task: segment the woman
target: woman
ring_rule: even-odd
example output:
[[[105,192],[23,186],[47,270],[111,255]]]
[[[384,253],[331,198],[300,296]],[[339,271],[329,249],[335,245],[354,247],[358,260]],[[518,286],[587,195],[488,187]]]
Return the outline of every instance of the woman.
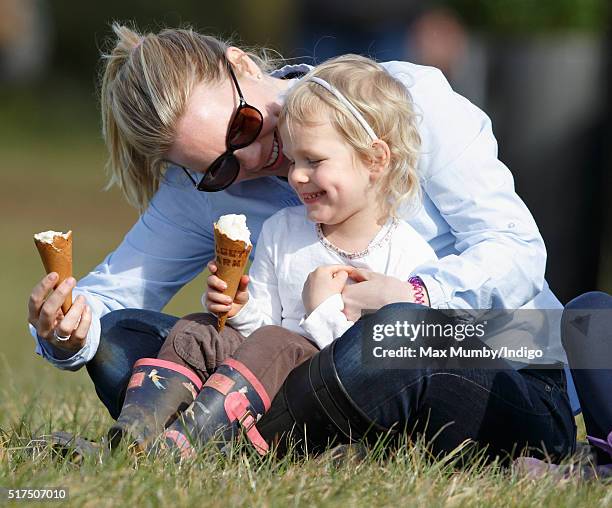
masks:
[[[116,24],[117,45],[106,59],[101,104],[112,179],[143,214],[119,247],[74,288],[78,297],[66,316],[60,314],[61,303],[76,281],[65,281],[44,300],[55,281],[50,274],[33,289],[29,304],[29,321],[38,344],[37,352],[60,368],[75,370],[86,364],[99,396],[114,417],[118,415],[133,364],[141,357],[154,357],[177,319],[158,312],[179,288],[198,274],[213,255],[212,221],[225,213],[245,213],[254,237],[258,237],[262,222],[281,208],[300,204],[286,181],[287,167],[275,128],[285,91],[309,68],[301,64],[268,72],[265,62],[219,40],[186,30],[168,30],[144,36]],[[440,320],[437,309],[562,308],[543,279],[546,251],[532,216],[515,193],[511,174],[497,158],[497,149],[488,117],[450,89],[439,70],[394,61],[383,66],[407,87],[422,118],[419,127],[422,146],[419,168],[425,203],[415,216],[401,212],[434,249],[440,260],[420,266],[409,282],[364,271],[356,272],[357,284],[347,285],[342,294],[346,318],[356,322],[364,309],[379,310],[375,315],[382,321],[399,317],[404,311],[416,311],[423,319]],[[440,363],[409,370],[371,370],[365,375],[360,363],[362,320],[303,368],[317,364],[322,377],[331,371],[337,387],[329,391],[329,398],[344,408],[339,417],[367,428],[371,421],[382,428],[406,426],[429,417],[431,437],[450,422],[455,422],[437,441],[442,452],[469,438],[490,446],[493,453],[512,453],[526,445],[546,450],[557,458],[572,452],[575,440],[573,419],[565,391],[563,370],[517,369],[502,361],[493,369],[446,370]],[[307,376],[298,368],[286,383],[287,388],[267,420],[281,421],[288,414],[280,402],[295,402],[287,394]],[[534,337],[546,351],[543,361],[553,364],[564,360],[558,332],[546,337]],[[220,342],[210,345],[212,359],[220,361],[232,353],[232,346]],[[409,303],[425,291],[429,309]],[[302,412],[305,418],[319,413],[312,408]],[[230,79],[229,65],[237,79]],[[298,407],[288,412],[295,418]],[[189,357],[189,346],[181,352]]]

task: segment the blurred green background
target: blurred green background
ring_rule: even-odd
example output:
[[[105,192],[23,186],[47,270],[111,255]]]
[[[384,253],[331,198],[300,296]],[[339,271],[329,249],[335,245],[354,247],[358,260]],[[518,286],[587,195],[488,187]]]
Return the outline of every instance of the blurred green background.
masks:
[[[315,62],[345,48],[385,59],[396,56],[441,67],[455,88],[491,114],[500,144],[501,156],[515,174],[518,189],[536,216],[548,245],[551,286],[567,299],[589,289],[612,290],[612,249],[610,227],[609,149],[606,142],[610,137],[608,0],[502,1],[451,0],[444,2],[399,2],[385,0],[371,13],[372,2],[355,1],[348,14],[334,18],[343,9],[341,2],[266,0],[257,2],[235,1],[207,3],[185,0],[79,2],[75,1],[0,0],[0,198],[3,247],[0,253],[4,294],[0,307],[5,325],[0,354],[11,392],[33,392],[42,397],[77,389],[85,398],[96,400],[85,371],[64,375],[33,354],[33,341],[26,331],[26,304],[31,289],[44,274],[31,235],[46,229],[74,230],[74,275],[81,278],[116,247],[137,217],[116,189],[105,192],[105,150],[101,137],[96,87],[100,52],[106,46],[112,20],[132,21],[142,30],[189,24],[205,32],[227,36],[238,35],[244,44],[271,47],[292,59],[310,55]],[[182,315],[197,310],[204,281],[200,275],[168,304],[166,312]],[[551,61],[568,76],[584,76],[583,81],[560,83],[543,65]],[[350,21],[362,44],[339,45]],[[376,38],[398,32],[390,48]],[[380,16],[391,24],[373,32]],[[552,97],[549,111],[536,109]],[[573,101],[559,94],[562,88],[574,97]],[[8,388],[3,388],[0,397],[7,398]],[[556,258],[566,264],[553,265]]]

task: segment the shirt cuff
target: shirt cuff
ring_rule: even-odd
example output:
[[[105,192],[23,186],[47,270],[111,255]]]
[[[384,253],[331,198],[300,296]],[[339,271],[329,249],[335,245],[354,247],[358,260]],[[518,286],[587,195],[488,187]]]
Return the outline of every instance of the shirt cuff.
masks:
[[[246,337],[248,336],[259,327],[260,320],[260,316],[257,310],[257,306],[252,302],[253,298],[249,297],[246,304],[233,316],[226,320],[227,324],[229,324],[237,331]]]
[[[308,317],[302,319],[299,324],[306,334],[322,349],[344,333],[344,332],[355,323],[348,320],[342,312],[344,305],[342,298],[340,294],[334,294],[329,297],[311,312]]]
[[[442,285],[430,275],[412,274],[419,277],[420,277],[424,284],[428,295],[431,308],[441,309],[445,309],[449,308],[450,298]]]
[[[234,316],[228,317],[226,321],[229,323],[234,323],[238,324],[242,322],[250,316],[251,312],[249,312],[252,305],[251,303],[252,299],[250,296],[246,303],[239,310]]]
[[[54,366],[63,370],[77,370],[86,362],[88,347],[88,341],[78,352],[69,352],[55,347],[47,341],[38,336],[36,329],[30,323],[29,327],[30,333],[36,341],[35,349],[35,353],[41,356]]]

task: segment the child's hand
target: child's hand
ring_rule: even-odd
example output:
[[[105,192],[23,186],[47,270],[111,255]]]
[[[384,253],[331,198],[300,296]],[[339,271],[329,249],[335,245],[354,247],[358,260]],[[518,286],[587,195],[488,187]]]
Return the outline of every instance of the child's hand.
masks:
[[[215,261],[211,260],[207,266],[211,274],[207,280],[207,288],[204,305],[208,311],[217,314],[228,312],[228,317],[232,317],[237,314],[244,305],[248,302],[249,296],[247,288],[249,280],[248,275],[242,275],[237,292],[233,302],[230,296],[223,295],[223,292],[227,287],[226,283],[214,274],[218,271]]]
[[[319,267],[309,274],[304,286],[302,293],[303,303],[305,307],[307,315],[333,294],[340,294],[344,288],[349,273],[353,271],[354,267],[343,265],[325,265]]]

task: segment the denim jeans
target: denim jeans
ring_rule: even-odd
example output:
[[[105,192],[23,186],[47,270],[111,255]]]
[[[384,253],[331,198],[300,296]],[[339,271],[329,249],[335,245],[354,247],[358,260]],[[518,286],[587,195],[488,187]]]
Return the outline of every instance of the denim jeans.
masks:
[[[95,356],[87,365],[87,371],[94,384],[97,395],[106,407],[113,418],[117,419],[120,413],[127,385],[132,373],[134,363],[141,358],[156,358],[159,351],[166,337],[179,318],[158,312],[138,309],[123,309],[106,314],[101,320],[101,332],[100,343]]]
[[[602,292],[589,292],[578,297],[568,303],[564,311],[562,331],[562,341],[566,352],[582,408],[587,434],[597,438],[606,438],[612,430],[612,369],[588,368],[589,360],[598,360],[597,355],[607,355],[606,363],[612,362],[610,356],[612,336],[611,332],[612,326],[612,296]],[[571,319],[579,315],[589,323],[588,330],[584,334],[579,328],[572,326]],[[610,457],[603,452],[598,452],[599,463],[610,463]]]
[[[450,451],[466,439],[472,439],[488,446],[493,454],[515,453],[526,447],[543,450],[557,459],[573,452],[575,445],[575,424],[565,389],[565,377],[562,370],[514,370],[510,368],[445,370],[426,368],[415,370],[362,369],[361,360],[361,322],[359,321],[337,341],[334,359],[339,377],[350,397],[371,419],[386,427],[405,428],[424,434],[436,451]],[[134,361],[142,357],[155,357],[168,333],[178,318],[155,312],[127,309],[110,313],[102,319],[102,333],[98,351],[87,367],[99,397],[115,419],[119,414]],[[381,319],[389,319],[411,304],[392,304],[377,311]],[[542,455],[534,450],[533,455]]]
[[[566,390],[566,382],[563,369],[512,369],[503,359],[499,359],[496,368],[445,368],[423,362],[421,368],[399,369],[364,369],[361,360],[361,340],[363,321],[359,321],[339,339],[335,348],[335,366],[348,394],[370,419],[386,427],[406,428],[424,436],[436,454],[451,451],[467,439],[486,445],[491,456],[509,456],[529,447],[531,456],[539,456],[543,450],[553,458],[561,458],[573,452],[575,447],[575,423]],[[405,310],[416,304],[401,303],[385,306],[377,312],[376,317],[380,322],[391,323],[403,318]]]

